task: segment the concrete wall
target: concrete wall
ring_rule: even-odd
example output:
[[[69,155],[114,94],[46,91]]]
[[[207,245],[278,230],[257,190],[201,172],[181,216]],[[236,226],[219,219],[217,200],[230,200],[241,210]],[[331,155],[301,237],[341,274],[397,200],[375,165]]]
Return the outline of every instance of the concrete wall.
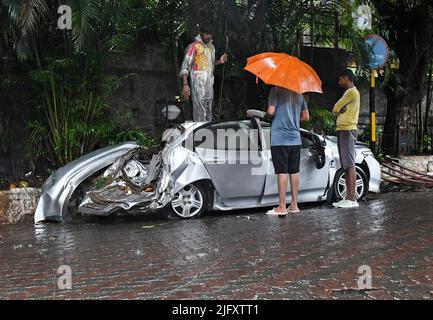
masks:
[[[160,119],[155,119],[155,104],[157,108],[156,117],[161,118],[161,109],[164,104],[162,100],[174,100],[176,95],[180,95],[177,82],[178,78],[169,54],[168,49],[158,44],[143,44],[142,48],[137,48],[137,52],[112,65],[112,69],[117,75],[133,74],[123,81],[121,87],[116,91],[111,99],[109,108],[111,116],[115,117],[119,113],[131,112],[134,116],[133,123],[133,127],[149,133],[154,133]]]
[[[33,217],[35,211],[40,197],[42,193],[41,189],[33,188],[18,188],[5,191],[0,191],[0,223],[16,223],[21,221],[27,216]]]

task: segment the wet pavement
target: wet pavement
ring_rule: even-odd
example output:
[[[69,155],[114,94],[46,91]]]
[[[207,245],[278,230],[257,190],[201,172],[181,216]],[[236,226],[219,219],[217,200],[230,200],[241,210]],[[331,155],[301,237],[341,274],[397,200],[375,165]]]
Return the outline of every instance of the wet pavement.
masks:
[[[263,215],[264,209],[211,214],[197,220],[163,220],[156,216],[110,219],[92,223],[64,224],[48,224],[36,229],[31,223],[0,226],[0,299],[264,299],[433,299],[433,191],[392,193],[370,196],[370,200],[362,203],[360,209],[332,209],[325,205],[307,205],[300,216],[290,216],[284,219]],[[362,266],[371,268],[372,287],[360,291],[358,269]],[[71,267],[71,290],[60,286],[58,282],[66,284],[64,269],[58,270],[61,265]]]

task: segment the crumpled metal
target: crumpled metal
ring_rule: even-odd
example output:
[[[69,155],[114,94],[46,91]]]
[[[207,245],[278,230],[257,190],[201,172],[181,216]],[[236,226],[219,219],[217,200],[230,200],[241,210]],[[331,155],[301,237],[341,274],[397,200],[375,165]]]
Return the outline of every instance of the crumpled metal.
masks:
[[[143,149],[137,148],[131,150],[122,156],[106,169],[100,178],[104,179],[104,185],[100,188],[87,191],[83,200],[80,204],[77,211],[84,214],[103,215],[108,215],[114,211],[123,210],[129,210],[133,208],[142,210],[150,208],[155,209],[159,208],[159,204],[167,204],[171,199],[160,202],[160,198],[165,199],[166,197],[161,197],[166,190],[159,187],[162,181],[159,177],[162,170],[162,154],[161,152],[153,156],[148,168],[138,160],[138,155]]]

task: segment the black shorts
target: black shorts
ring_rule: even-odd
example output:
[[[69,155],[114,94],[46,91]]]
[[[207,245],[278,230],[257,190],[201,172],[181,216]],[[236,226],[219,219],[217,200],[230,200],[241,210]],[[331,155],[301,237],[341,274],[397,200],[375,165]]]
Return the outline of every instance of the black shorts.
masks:
[[[275,171],[275,174],[294,174],[299,173],[300,163],[300,154],[301,146],[271,146],[272,159]]]

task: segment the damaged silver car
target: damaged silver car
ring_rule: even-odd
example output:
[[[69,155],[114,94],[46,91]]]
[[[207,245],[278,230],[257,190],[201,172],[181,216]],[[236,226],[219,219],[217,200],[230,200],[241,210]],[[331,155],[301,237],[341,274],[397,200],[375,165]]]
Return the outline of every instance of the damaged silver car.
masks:
[[[65,221],[72,215],[92,215],[107,216],[114,213],[132,214],[160,210],[163,214],[187,219],[198,217],[208,210],[230,210],[273,206],[278,203],[277,177],[274,173],[270,149],[270,124],[257,118],[245,120],[211,123],[187,123],[180,125],[166,133],[163,148],[147,149],[130,142],[104,148],[88,154],[57,170],[45,183],[35,216],[35,223],[46,221]],[[299,203],[339,200],[345,197],[346,191],[344,172],[340,165],[335,137],[321,136],[303,129],[301,133],[302,141],[299,195]],[[356,195],[359,201],[364,199],[369,192],[380,192],[381,168],[367,145],[358,143],[356,149]],[[286,196],[290,202],[290,188]]]

